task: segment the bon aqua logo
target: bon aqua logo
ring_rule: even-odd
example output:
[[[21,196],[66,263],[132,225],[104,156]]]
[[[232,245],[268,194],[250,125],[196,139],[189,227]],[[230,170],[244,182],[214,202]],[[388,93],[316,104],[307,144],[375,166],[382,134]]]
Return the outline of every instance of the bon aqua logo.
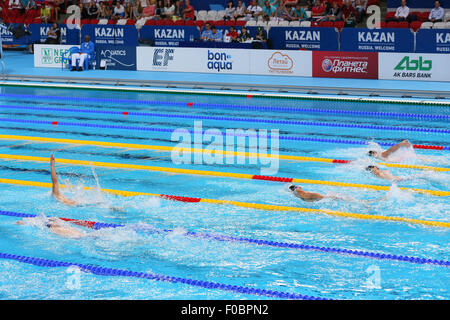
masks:
[[[231,55],[226,53],[227,52],[215,52],[208,50],[208,57],[207,68],[211,70],[216,70],[219,72],[222,70],[232,70],[233,68],[232,56]]]

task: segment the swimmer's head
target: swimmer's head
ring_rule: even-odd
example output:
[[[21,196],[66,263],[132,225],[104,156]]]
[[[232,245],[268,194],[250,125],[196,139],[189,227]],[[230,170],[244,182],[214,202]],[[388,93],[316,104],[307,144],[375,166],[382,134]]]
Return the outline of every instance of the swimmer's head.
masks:
[[[377,156],[378,152],[373,150],[370,150],[367,154],[368,156],[373,157]]]
[[[295,191],[297,189],[303,190],[302,189],[300,186],[292,185],[288,188],[292,191]]]
[[[49,217],[51,218],[48,218],[45,225],[49,228],[51,227],[55,227],[60,226],[59,219],[54,217]]]
[[[373,165],[370,165],[366,167],[366,171],[373,172],[377,167]]]

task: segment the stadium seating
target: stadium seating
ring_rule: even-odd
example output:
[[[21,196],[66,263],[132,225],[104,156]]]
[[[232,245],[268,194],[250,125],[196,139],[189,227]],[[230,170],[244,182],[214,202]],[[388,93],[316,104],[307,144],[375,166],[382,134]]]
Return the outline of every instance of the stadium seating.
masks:
[[[431,22],[423,22],[421,26],[419,27],[422,29],[431,29],[433,27],[433,23]]]
[[[444,22],[435,22],[433,26],[433,29],[445,29],[446,27],[446,23]]]

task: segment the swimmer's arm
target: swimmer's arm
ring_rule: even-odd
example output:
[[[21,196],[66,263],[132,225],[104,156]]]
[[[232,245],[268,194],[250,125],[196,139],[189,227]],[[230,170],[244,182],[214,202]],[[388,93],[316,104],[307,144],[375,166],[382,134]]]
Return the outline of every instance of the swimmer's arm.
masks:
[[[56,234],[64,237],[75,238],[80,238],[85,237],[85,234],[73,228],[59,227],[52,227],[51,226],[50,231]]]
[[[403,140],[403,141],[391,147],[385,151],[381,153],[381,156],[384,158],[388,158],[392,153],[396,152],[399,148],[403,147],[407,147],[411,146],[411,143],[407,140]]]
[[[322,200],[324,197],[324,196],[318,193],[308,192],[304,192],[298,193],[300,192],[295,192],[295,195],[305,201],[310,202]]]

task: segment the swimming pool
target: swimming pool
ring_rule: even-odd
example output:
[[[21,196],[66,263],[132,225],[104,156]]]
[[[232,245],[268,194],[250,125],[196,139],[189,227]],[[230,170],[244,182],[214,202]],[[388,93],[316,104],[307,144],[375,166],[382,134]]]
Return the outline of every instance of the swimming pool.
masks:
[[[449,226],[450,114],[447,106],[271,98],[42,88],[2,87],[0,93],[0,268],[0,299],[244,299],[301,298],[355,299],[449,299]],[[203,135],[203,147],[226,151],[232,142],[250,144],[250,138],[238,142],[243,132],[225,129],[252,129],[281,159],[273,164],[277,180],[267,176],[263,157],[252,163],[249,158],[239,159],[233,152],[221,163],[220,158],[202,158],[195,164],[195,153],[189,154],[184,164],[174,161],[172,149],[178,143],[172,139],[177,128],[179,136],[191,137],[191,148],[201,134],[221,134],[223,138],[213,144]],[[400,151],[394,164],[378,165],[407,180],[392,185],[371,175],[363,168],[377,162],[365,155],[369,149],[389,146],[407,138],[418,148]],[[43,226],[42,215],[92,221],[83,228],[90,236],[79,240],[60,238]],[[64,193],[86,205],[78,207],[68,207],[50,198],[49,154],[54,154],[60,183],[69,186]],[[288,188],[292,181],[307,190],[342,197],[345,200],[327,199],[317,202],[305,202],[292,196]],[[38,215],[30,225],[20,226],[14,223],[24,215]],[[423,189],[417,193],[408,188]],[[245,151],[263,153],[259,149]]]

